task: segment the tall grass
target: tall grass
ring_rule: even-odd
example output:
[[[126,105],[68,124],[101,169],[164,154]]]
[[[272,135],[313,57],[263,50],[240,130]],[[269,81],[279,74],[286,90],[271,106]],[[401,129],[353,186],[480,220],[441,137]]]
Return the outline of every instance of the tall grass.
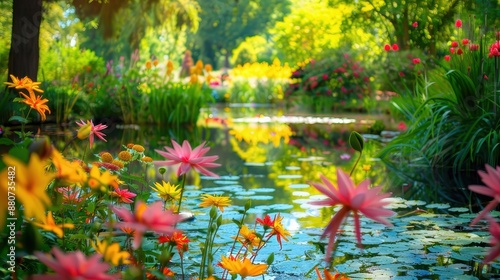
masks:
[[[210,88],[199,84],[195,84],[176,82],[169,82],[151,91],[147,96],[147,100],[148,122],[164,126],[172,126],[176,128],[180,128],[184,126],[194,126],[199,118],[200,109],[208,103],[213,101]]]

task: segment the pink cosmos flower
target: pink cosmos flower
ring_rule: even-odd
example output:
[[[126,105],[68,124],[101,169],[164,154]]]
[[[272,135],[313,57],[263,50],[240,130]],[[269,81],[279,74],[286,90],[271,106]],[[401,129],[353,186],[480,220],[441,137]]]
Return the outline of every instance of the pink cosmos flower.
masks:
[[[134,230],[134,235],[133,248],[135,249],[139,248],[144,233],[149,230],[159,233],[166,234],[172,234],[176,230],[175,225],[181,220],[180,216],[170,211],[163,211],[163,205],[162,201],[154,202],[149,208],[143,201],[138,201],[135,207],[135,213],[133,213],[126,208],[111,206],[111,210],[123,221],[112,225],[116,228],[126,228]]]
[[[88,137],[89,137],[90,144],[90,148],[92,148],[94,140],[94,135],[95,135],[100,139],[106,142],[108,141],[104,138],[105,134],[99,131],[106,129],[107,127],[107,125],[102,124],[94,125],[92,120],[85,123],[82,119],[81,121],[80,119],[81,123],[77,122],[75,123],[81,127],[90,124],[90,132]]]
[[[494,260],[500,256],[500,226],[490,215],[488,218],[490,224],[489,231],[491,235],[490,243],[492,247],[490,249],[488,253],[488,254],[483,261],[484,264],[487,264]]]
[[[106,274],[107,270],[110,268],[108,264],[100,262],[101,256],[100,254],[95,254],[88,258],[80,251],[72,252],[65,254],[59,249],[54,247],[52,250],[53,257],[49,255],[39,252],[34,253],[37,258],[48,267],[52,269],[56,274],[44,275],[34,275],[34,279],[46,280],[51,279],[57,280],[62,279],[93,279],[98,280],[117,279],[117,276],[114,276]]]
[[[310,202],[314,205],[329,206],[342,205],[341,209],[334,215],[322,234],[321,239],[329,235],[329,240],[326,255],[326,262],[330,261],[332,251],[336,235],[340,227],[348,216],[352,213],[354,218],[354,224],[356,237],[359,245],[361,246],[360,213],[371,219],[389,226],[393,225],[385,218],[396,214],[394,211],[382,208],[390,203],[383,200],[391,195],[387,194],[380,194],[381,187],[369,188],[370,184],[369,180],[364,180],[357,187],[347,173],[338,168],[337,175],[338,187],[336,187],[325,177],[321,174],[321,179],[323,183],[311,183],[314,187],[328,197],[324,200]]]
[[[115,188],[115,190],[111,192],[111,196],[116,197],[117,197],[119,202],[126,203],[131,203],[133,202],[132,198],[133,198],[137,195],[125,189]]]
[[[206,169],[220,166],[221,165],[213,162],[218,159],[218,156],[203,156],[211,149],[208,147],[204,147],[205,142],[193,149],[191,147],[188,141],[184,140],[181,147],[176,141],[172,140],[173,148],[165,146],[166,152],[161,150],[154,150],[167,159],[167,161],[156,161],[156,163],[161,166],[167,166],[180,164],[177,170],[177,176],[185,174],[192,168],[201,173],[207,176],[214,177],[219,177],[218,175]]]
[[[470,185],[468,188],[472,191],[483,195],[492,197],[493,199],[479,214],[471,223],[471,226],[476,224],[477,222],[486,217],[489,212],[495,209],[500,202],[500,166],[497,166],[496,169],[486,164],[486,172],[479,170],[478,173],[482,180],[487,186],[475,185]]]

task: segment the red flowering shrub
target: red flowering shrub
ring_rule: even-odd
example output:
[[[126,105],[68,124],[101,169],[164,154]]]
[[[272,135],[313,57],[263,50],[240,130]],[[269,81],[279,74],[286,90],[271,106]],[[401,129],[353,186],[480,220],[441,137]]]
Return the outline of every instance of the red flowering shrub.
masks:
[[[349,54],[345,53],[337,56],[332,56],[318,61],[312,60],[304,66],[299,68],[293,72],[291,78],[295,81],[290,84],[285,92],[286,97],[294,96],[303,97],[307,103],[314,105],[315,111],[329,111],[333,109],[350,110],[354,109],[358,110],[362,108],[362,99],[371,97],[372,89],[370,75],[360,63],[354,59]]]

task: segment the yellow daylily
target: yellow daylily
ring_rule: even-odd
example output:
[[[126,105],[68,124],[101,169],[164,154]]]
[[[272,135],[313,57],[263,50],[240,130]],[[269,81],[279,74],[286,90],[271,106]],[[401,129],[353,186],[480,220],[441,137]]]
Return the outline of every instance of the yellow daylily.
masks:
[[[230,198],[225,196],[218,196],[206,194],[203,194],[202,201],[199,205],[201,207],[208,207],[215,206],[219,208],[221,212],[224,212],[224,207],[229,206],[230,206]]]
[[[2,170],[0,174],[0,178],[10,178],[8,179],[0,180],[0,185],[4,190],[8,190],[10,181],[15,183],[15,199],[23,204],[24,216],[27,219],[35,218],[39,220],[44,220],[45,216],[46,206],[51,206],[51,201],[46,192],[46,188],[56,175],[45,171],[46,162],[40,160],[38,154],[31,154],[28,165],[27,165],[16,158],[9,155],[3,155],[3,161],[7,167]]]
[[[104,240],[102,241],[97,240],[96,243],[92,243],[92,246],[95,250],[97,252],[103,256],[104,261],[116,266],[123,264],[131,264],[130,257],[130,253],[126,251],[121,251],[119,243],[111,243],[111,244]]]
[[[59,238],[63,238],[63,228],[67,228],[72,229],[74,228],[74,225],[69,223],[65,223],[58,225],[56,224],[51,211],[49,211],[45,220],[43,223],[34,222],[33,224],[47,231],[50,231],[55,233]]]

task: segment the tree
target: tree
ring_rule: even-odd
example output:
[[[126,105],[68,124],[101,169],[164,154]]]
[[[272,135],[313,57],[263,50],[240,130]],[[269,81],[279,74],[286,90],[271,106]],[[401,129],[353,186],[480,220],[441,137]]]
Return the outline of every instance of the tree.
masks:
[[[355,9],[350,17],[344,21],[344,29],[351,29],[355,26],[363,26],[368,29],[378,28],[382,27],[387,33],[389,41],[385,43],[397,43],[402,50],[408,50],[412,47],[421,49],[431,54],[436,54],[436,45],[440,40],[447,39],[450,32],[450,27],[454,21],[457,14],[463,6],[462,0],[435,0],[431,1],[413,0],[396,0],[392,1],[372,0],[361,0],[355,2]],[[341,3],[353,3],[352,1],[346,0],[338,0],[334,1],[329,1],[331,6],[335,6]]]
[[[37,81],[37,76],[39,60],[39,42],[40,26],[42,19],[42,0],[13,0],[13,5],[12,28],[8,67],[8,73],[18,77],[22,77],[27,76],[34,81]]]
[[[147,27],[174,18],[177,26],[196,26],[197,22],[196,13],[196,2],[192,0],[98,0],[94,1],[84,0],[71,0],[76,12],[81,19],[97,18],[97,23],[105,38],[110,38],[116,34],[116,27],[128,22],[126,33],[129,37],[130,44],[137,47]],[[43,13],[42,2],[49,2],[53,0],[12,0],[12,22],[11,45],[9,54],[8,73],[21,77],[27,76],[36,82],[39,65],[39,44],[40,28]],[[119,18],[127,9],[130,17],[124,18]],[[129,18],[134,18],[133,22]]]
[[[198,0],[201,9],[200,16],[201,20],[199,29],[191,43],[193,45],[192,49],[197,48],[201,54],[201,59],[207,63],[217,66],[217,58],[218,54],[224,55],[224,67],[229,68],[229,58],[233,49],[235,49],[246,37],[258,35],[265,33],[267,29],[288,12],[289,5],[289,1],[277,0]]]

